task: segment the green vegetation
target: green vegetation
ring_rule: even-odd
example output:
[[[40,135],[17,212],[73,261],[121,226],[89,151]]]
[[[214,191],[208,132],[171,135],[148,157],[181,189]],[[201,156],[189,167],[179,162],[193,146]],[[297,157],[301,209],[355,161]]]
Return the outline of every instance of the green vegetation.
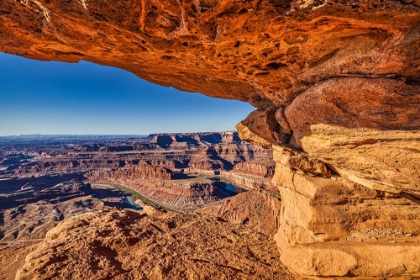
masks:
[[[104,182],[92,182],[92,184],[101,184],[110,186],[121,191],[127,195],[131,197],[133,204],[136,200],[140,200],[145,204],[149,206],[159,207],[167,211],[169,211],[176,212],[176,211],[156,202],[146,197],[135,191],[134,190],[122,185],[114,183]]]

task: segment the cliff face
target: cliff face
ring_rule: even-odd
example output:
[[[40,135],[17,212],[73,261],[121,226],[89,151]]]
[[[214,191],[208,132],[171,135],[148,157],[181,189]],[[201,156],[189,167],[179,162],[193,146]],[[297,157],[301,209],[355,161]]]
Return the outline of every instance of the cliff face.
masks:
[[[155,144],[163,148],[175,148],[182,147],[180,148],[191,147],[207,146],[210,144],[220,144],[241,143],[241,139],[239,137],[237,132],[231,131],[224,132],[220,132],[198,133],[180,133],[158,134],[150,135],[152,138],[150,143]]]
[[[183,179],[175,179],[175,175],[170,169],[163,167],[143,164],[141,165],[131,166],[125,169],[121,169],[109,171],[97,171],[91,172],[87,175],[90,180],[96,182],[112,182],[124,185],[138,192],[144,196],[165,206],[172,209],[182,211],[190,211],[207,204],[215,202],[232,195],[224,190],[224,186],[220,186],[218,181],[202,177],[191,177],[187,176]]]
[[[232,172],[221,172],[221,178],[231,182],[236,186],[240,188],[248,190],[257,189],[261,187],[268,190],[275,192],[279,189],[271,182],[271,178],[267,178],[267,179],[259,177],[260,176],[254,176],[242,173]]]
[[[276,149],[276,169],[273,182],[280,188],[283,203],[277,240],[284,262],[295,271],[308,276],[345,276],[384,277],[418,275],[420,269],[412,260],[419,257],[418,221],[420,189],[420,55],[420,2],[416,0],[317,1],[309,0],[200,1],[150,0],[123,2],[115,0],[63,1],[32,0],[22,1],[7,0],[0,3],[0,51],[37,59],[68,61],[73,62],[81,59],[122,68],[150,81],[212,96],[247,101],[258,109],[237,126],[242,139]],[[383,229],[390,233],[385,242],[381,238]],[[381,261],[371,256],[394,256]],[[407,240],[400,239],[399,232],[403,232]]]
[[[233,169],[234,172],[237,172],[247,174],[255,175],[264,178],[272,178],[274,174],[274,170],[273,165],[274,165],[271,160],[267,160],[267,162],[260,162],[256,161],[252,162],[241,162],[235,165]]]
[[[271,236],[275,235],[277,233],[279,226],[279,219],[281,212],[281,204],[279,196],[262,189],[255,189],[248,192],[241,193],[231,198],[224,200],[216,215],[232,223],[244,225],[246,227]]]

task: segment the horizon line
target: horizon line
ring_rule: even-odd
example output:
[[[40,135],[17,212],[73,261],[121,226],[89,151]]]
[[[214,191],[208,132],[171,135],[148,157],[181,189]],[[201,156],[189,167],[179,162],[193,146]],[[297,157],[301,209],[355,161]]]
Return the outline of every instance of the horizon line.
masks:
[[[237,132],[237,130],[226,130],[222,131],[209,131],[187,132],[163,132],[159,133],[137,134],[37,134],[39,133],[31,134],[24,134],[4,135],[0,135],[0,139],[2,137],[25,137],[36,136],[40,137],[45,136],[147,136],[163,134],[165,135],[174,134],[184,134],[205,133],[214,133],[233,132]]]

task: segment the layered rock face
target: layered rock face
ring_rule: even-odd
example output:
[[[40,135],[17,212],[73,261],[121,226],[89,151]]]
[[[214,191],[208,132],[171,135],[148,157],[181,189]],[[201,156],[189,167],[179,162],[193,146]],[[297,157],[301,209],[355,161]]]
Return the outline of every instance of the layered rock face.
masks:
[[[140,165],[132,166],[126,169],[121,169],[110,171],[97,171],[91,172],[87,175],[90,180],[96,182],[114,182],[126,186],[138,192],[149,199],[155,201],[164,206],[174,210],[183,211],[190,211],[210,203],[215,202],[232,195],[232,194],[226,191],[223,185],[218,181],[202,177],[192,178],[188,177],[185,179],[178,179],[174,180],[174,174],[171,170],[164,167],[147,165]]]
[[[273,184],[271,180],[274,174],[274,168],[275,164],[272,159],[264,158],[266,159],[258,159],[244,162],[240,162],[234,165],[233,169],[229,172],[225,172],[221,171],[220,176],[224,179],[232,182],[239,187],[249,190],[257,189],[261,187],[272,192],[278,192],[278,188]]]
[[[334,175],[327,177],[316,176],[278,164],[273,182],[280,186],[280,191],[282,199],[282,211],[280,219],[280,228],[275,238],[282,252],[282,261],[293,270],[301,274],[318,276],[327,275],[345,276],[352,275],[358,276],[387,277],[402,275],[407,277],[418,275],[420,268],[416,260],[420,252],[418,230],[419,222],[417,218],[419,209],[418,201],[415,197],[405,194],[397,195],[377,190],[367,188],[340,176]],[[275,157],[276,161],[283,163],[287,153],[280,148],[276,148]],[[309,260],[317,265],[307,265]]]
[[[241,141],[236,132],[230,131],[225,132],[193,133],[180,133],[160,134],[150,135],[152,138],[151,143],[159,146],[163,148],[181,148],[190,147],[206,146],[210,144],[218,144],[225,143],[223,144],[237,143]]]
[[[269,190],[273,192],[278,192],[278,187],[277,189],[276,185],[271,182],[271,178],[264,178],[257,176],[249,175],[245,173],[229,172],[223,172],[222,170],[221,174],[221,178],[222,178],[227,181],[233,182],[235,186],[246,190],[250,190],[257,189],[261,187],[265,189]]]
[[[236,172],[254,175],[264,178],[272,178],[274,174],[274,169],[272,164],[271,161],[265,162],[257,162],[253,161],[255,162],[243,162],[239,163],[234,166],[233,171]]]
[[[420,39],[420,4],[419,0],[351,1],[333,0],[193,1],[151,0],[124,2],[114,0],[102,1],[21,1],[8,0],[0,2],[0,51],[37,59],[72,61],[86,60],[122,68],[150,81],[212,96],[247,101],[259,109],[238,125],[242,139],[276,149],[276,168],[274,182],[280,189],[283,202],[277,239],[284,263],[297,272],[307,276],[353,276],[374,277],[419,276],[419,267],[414,261],[420,254],[418,231],[420,164]],[[379,260],[375,256],[393,256]]]
[[[265,234],[273,237],[277,232],[279,228],[279,218],[281,214],[281,201],[278,192],[274,193],[261,188],[241,193],[233,197],[225,199],[221,205],[210,206],[196,210],[195,212],[209,214],[223,219],[231,223],[242,225],[248,228]]]

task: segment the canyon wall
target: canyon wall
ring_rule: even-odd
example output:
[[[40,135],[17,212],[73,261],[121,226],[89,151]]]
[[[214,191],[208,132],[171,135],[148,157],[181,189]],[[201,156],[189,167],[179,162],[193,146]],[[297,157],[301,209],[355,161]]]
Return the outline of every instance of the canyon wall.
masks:
[[[278,191],[275,193],[266,190],[262,188],[258,188],[245,192],[240,193],[232,197],[224,199],[222,204],[209,206],[195,210],[195,212],[202,213],[218,217],[231,223],[241,225],[245,227],[266,234],[264,235],[273,236],[277,233],[280,225],[279,220],[281,213],[281,200]]]
[[[229,182],[231,182],[236,186],[240,188],[248,190],[257,189],[261,187],[268,190],[273,191],[278,191],[277,187],[271,182],[271,178],[263,178],[256,176],[249,175],[245,173],[239,173],[231,171],[232,172],[227,172],[221,171],[220,173],[220,177],[225,180]]]
[[[87,174],[90,181],[95,182],[108,182],[120,184],[136,191],[145,197],[171,209],[183,212],[190,211],[210,203],[218,201],[232,194],[225,191],[223,186],[219,186],[219,182],[217,181],[202,177],[189,177],[182,179],[175,179],[175,174],[168,168],[143,164],[129,167],[125,169],[112,170],[108,171],[93,171]]]
[[[261,188],[274,192],[278,192],[278,188],[272,183],[272,179],[274,172],[275,162],[267,156],[267,158],[261,159],[257,159],[238,163],[234,165],[232,171],[220,171],[220,177],[227,181],[231,181],[236,186],[247,190],[251,190]],[[270,149],[270,153],[272,152]]]
[[[151,82],[217,97],[247,101],[258,109],[237,125],[242,139],[275,149],[276,170],[273,182],[281,189],[282,209],[279,219],[280,229],[276,235],[282,261],[295,272],[309,277],[328,276],[390,277],[419,276],[420,249],[418,226],[420,187],[420,2],[416,0],[350,0],[264,0],[242,1],[204,0],[193,1],[161,0],[123,1],[7,0],[0,2],[0,51],[35,59],[74,62],[84,60],[125,69]]]

